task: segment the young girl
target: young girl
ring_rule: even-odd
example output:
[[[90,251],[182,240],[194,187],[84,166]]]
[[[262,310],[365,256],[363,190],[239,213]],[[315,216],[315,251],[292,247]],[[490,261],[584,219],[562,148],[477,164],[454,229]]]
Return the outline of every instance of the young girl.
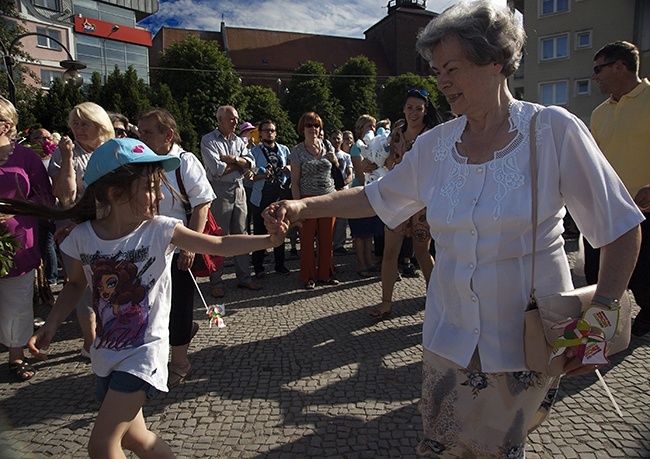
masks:
[[[101,405],[89,442],[89,457],[125,458],[122,448],[130,449],[140,458],[166,458],[174,456],[169,446],[145,426],[142,410],[145,398],[151,398],[158,391],[167,391],[168,331],[171,287],[169,266],[176,246],[192,252],[232,256],[273,247],[284,241],[286,230],[263,236],[238,235],[223,237],[207,236],[187,229],[180,220],[156,215],[158,204],[161,199],[160,185],[164,180],[164,170],[172,170],[179,166],[179,158],[174,156],[158,156],[140,141],[125,138],[109,140],[94,151],[89,161],[84,177],[86,191],[80,202],[69,210],[57,210],[37,204],[6,199],[0,201],[0,212],[9,214],[52,215],[56,218],[69,218],[81,222],[61,244],[61,249],[75,260],[67,282],[45,324],[29,341],[31,353],[42,359],[47,358],[39,351],[47,349],[57,329],[75,306],[87,285],[91,285],[97,322],[97,337],[91,349],[93,370],[97,376],[97,397]]]

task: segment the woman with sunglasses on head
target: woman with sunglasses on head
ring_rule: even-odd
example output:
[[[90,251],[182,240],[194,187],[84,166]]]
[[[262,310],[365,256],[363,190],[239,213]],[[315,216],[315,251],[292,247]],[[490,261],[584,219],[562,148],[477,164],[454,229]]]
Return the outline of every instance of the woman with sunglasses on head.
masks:
[[[111,112],[107,112],[112,123],[115,133],[115,138],[124,138],[128,137],[129,129],[129,121],[127,117],[119,113]]]
[[[323,141],[320,137],[323,127],[322,119],[314,112],[307,112],[301,116],[297,128],[298,134],[305,139],[293,148],[289,157],[291,166],[291,189],[293,199],[300,199],[305,197],[323,195],[335,192],[335,186],[331,173],[332,165],[339,166],[333,147],[329,141]],[[300,254],[300,278],[306,289],[310,290],[315,288],[316,281],[321,281],[331,285],[336,285],[340,283],[334,276],[334,269],[332,243],[335,219],[330,216],[316,219],[308,219],[302,222],[302,226],[299,231],[301,247]],[[318,264],[314,256],[314,237],[318,237]]]
[[[370,312],[370,316],[380,319],[389,316],[392,310],[392,296],[395,283],[398,277],[398,258],[405,238],[412,238],[412,247],[423,273],[427,287],[429,282],[434,261],[429,251],[431,243],[431,238],[429,226],[426,220],[426,207],[393,229],[385,226],[385,238],[382,267],[382,299],[381,304]],[[441,123],[441,117],[429,98],[429,93],[423,89],[411,88],[407,93],[403,108],[405,119],[398,121],[392,133],[390,153],[385,165],[390,170],[397,164],[401,163],[403,157],[411,148],[416,138],[421,134]]]

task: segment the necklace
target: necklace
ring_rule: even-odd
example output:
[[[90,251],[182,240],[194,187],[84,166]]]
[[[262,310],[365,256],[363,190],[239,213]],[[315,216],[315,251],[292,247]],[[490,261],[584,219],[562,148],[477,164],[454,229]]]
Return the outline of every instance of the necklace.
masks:
[[[499,133],[501,129],[509,118],[509,111],[507,115],[499,125],[494,131],[490,140],[485,150],[478,156],[474,159],[471,159],[468,150],[464,145],[463,148],[465,151],[468,164],[480,164],[483,160],[490,152],[491,148]]]
[[[16,142],[12,141],[7,145],[10,145],[11,148],[10,148],[9,152],[4,155],[0,156],[0,162],[4,162],[4,161],[8,160],[8,158],[14,154],[15,147],[15,143]]]

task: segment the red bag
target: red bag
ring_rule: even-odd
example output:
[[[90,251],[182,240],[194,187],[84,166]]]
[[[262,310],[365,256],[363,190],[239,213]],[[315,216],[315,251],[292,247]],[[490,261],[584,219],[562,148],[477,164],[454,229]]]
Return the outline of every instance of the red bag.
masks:
[[[224,261],[224,257],[219,255],[196,254],[191,270],[196,277],[208,277],[211,273],[220,269]],[[216,222],[211,211],[208,209],[207,220],[203,233],[204,234],[218,236],[223,236],[223,230]]]
[[[219,255],[201,254],[196,253],[191,270],[194,275],[198,277],[208,277],[211,273],[220,269],[224,261],[224,257]],[[217,236],[223,236],[223,231],[214,218],[210,209],[208,209],[207,220],[202,234]],[[187,216],[187,222],[191,217],[191,208],[187,194],[182,179],[180,171],[180,166],[176,170],[176,176],[181,195],[186,199],[185,205]]]

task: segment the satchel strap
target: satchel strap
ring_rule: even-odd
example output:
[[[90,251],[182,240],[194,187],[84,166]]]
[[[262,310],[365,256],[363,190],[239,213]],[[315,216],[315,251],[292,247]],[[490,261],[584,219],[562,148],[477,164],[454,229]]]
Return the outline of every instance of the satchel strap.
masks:
[[[531,179],[532,203],[532,251],[531,274],[531,288],[529,298],[530,303],[535,303],[535,291],[534,284],[535,276],[536,242],[537,238],[538,214],[537,165],[537,147],[536,124],[536,120],[541,110],[538,110],[532,117],[530,123],[530,157]]]
[[[188,222],[189,220],[189,216],[192,212],[192,208],[183,182],[181,173],[180,171],[181,167],[179,166],[175,171],[177,182],[179,187],[179,191],[185,201],[183,203],[185,210],[185,212],[188,216]],[[180,156],[182,159],[182,155],[186,153],[185,151],[180,152]]]

